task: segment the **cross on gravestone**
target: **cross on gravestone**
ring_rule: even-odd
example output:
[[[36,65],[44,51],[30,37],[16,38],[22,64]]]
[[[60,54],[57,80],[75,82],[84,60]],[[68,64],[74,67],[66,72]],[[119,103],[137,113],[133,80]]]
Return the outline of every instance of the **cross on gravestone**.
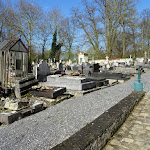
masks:
[[[108,58],[110,57],[107,56],[105,57],[107,62],[108,62]]]
[[[130,59],[132,59],[132,56],[130,54]]]

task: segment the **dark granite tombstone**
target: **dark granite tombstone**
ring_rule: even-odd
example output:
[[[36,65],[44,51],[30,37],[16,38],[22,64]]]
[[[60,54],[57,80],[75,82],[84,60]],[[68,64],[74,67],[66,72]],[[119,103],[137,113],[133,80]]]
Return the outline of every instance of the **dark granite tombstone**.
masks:
[[[107,86],[109,83],[108,79],[107,81],[106,78],[102,77],[91,77],[89,76],[85,78],[88,80],[90,80],[95,82],[96,83],[96,87]]]
[[[34,89],[36,90],[31,90],[30,93],[35,96],[40,97],[50,98],[54,99],[61,95],[65,92],[66,92],[66,88],[64,87],[52,87],[48,86],[48,88],[52,89],[51,90],[47,90],[45,89],[41,91],[40,88]]]
[[[46,82],[47,80],[47,75],[51,74],[50,73],[50,69],[48,65],[44,60],[42,63],[42,64],[39,65],[37,78],[39,82]]]
[[[71,68],[68,64],[66,67],[67,70],[71,70]]]
[[[99,77],[109,79],[123,80],[127,79],[127,75],[126,74],[118,73],[111,73],[107,72],[99,73],[95,72],[91,75],[94,77]]]
[[[58,67],[59,71],[61,71],[62,73],[63,69],[63,64],[61,63],[59,63],[59,69]]]
[[[93,64],[93,72],[99,72],[100,65],[97,63],[98,64]]]

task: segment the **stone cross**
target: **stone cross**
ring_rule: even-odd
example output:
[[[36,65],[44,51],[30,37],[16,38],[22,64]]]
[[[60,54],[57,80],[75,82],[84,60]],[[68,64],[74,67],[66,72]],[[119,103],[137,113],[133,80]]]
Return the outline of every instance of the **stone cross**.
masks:
[[[108,58],[110,57],[107,56],[105,57],[107,62],[108,62]]]

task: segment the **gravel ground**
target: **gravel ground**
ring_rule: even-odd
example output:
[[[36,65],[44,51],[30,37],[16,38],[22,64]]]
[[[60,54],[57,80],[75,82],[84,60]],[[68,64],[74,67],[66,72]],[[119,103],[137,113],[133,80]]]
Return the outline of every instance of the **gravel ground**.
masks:
[[[90,93],[84,96],[76,97],[64,101],[41,112],[31,116],[27,117],[12,124],[4,127],[0,129],[0,150],[30,150],[37,149],[35,150],[48,149],[58,144],[83,127],[88,123],[89,123],[99,116],[108,109],[117,103],[122,99],[131,93],[133,90],[127,80],[127,82],[110,87]],[[146,81],[146,88],[143,90],[147,92],[150,90],[150,82],[149,78],[150,74],[150,71],[142,75],[142,79]],[[132,77],[129,82],[133,83],[138,77]]]

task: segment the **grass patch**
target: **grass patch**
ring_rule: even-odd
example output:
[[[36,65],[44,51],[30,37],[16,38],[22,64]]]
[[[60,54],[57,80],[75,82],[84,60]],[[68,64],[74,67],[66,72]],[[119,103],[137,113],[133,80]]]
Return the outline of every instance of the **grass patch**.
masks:
[[[57,120],[54,121],[55,123],[59,121]]]

